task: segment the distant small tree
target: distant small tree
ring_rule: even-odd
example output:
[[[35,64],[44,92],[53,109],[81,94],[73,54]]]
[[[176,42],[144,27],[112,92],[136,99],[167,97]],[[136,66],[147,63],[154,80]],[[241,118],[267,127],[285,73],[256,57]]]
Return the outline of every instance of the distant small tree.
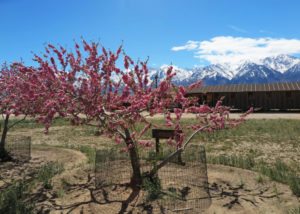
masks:
[[[177,87],[170,82],[176,74],[170,66],[164,79],[160,83],[156,89],[149,78],[147,61],[139,61],[135,62],[123,52],[121,45],[116,53],[108,51],[97,43],[83,41],[81,46],[76,43],[74,51],[68,51],[62,47],[56,47],[50,44],[45,47],[46,53],[42,56],[34,56],[39,65],[37,70],[45,74],[44,82],[48,82],[49,89],[42,91],[48,99],[39,115],[39,120],[45,124],[45,133],[47,133],[53,119],[60,116],[68,119],[74,125],[87,125],[96,127],[104,134],[119,144],[124,144],[124,149],[129,153],[133,174],[129,186],[134,190],[138,190],[141,186],[144,177],[153,175],[177,154],[184,150],[195,133],[199,131],[206,131],[211,132],[225,128],[227,125],[234,126],[244,119],[245,115],[238,120],[226,120],[230,109],[221,105],[222,101],[219,101],[215,107],[211,108],[205,105],[198,105],[197,100],[185,96],[189,90],[200,85],[201,81],[195,83],[186,88],[182,86]],[[174,128],[178,134],[173,140],[179,150],[143,176],[141,172],[138,148],[151,147],[151,142],[142,139],[143,134],[149,129],[157,126],[154,121],[148,119],[157,114],[164,114],[165,126]],[[186,135],[181,120],[183,113],[194,113],[200,123],[186,127],[195,130],[194,134],[183,144]],[[174,117],[167,108],[175,103],[180,103],[181,108],[174,108]],[[135,130],[136,123],[144,123],[144,129],[137,134]],[[123,55],[123,68],[117,67],[119,56]],[[173,144],[172,139],[168,139],[168,144]]]

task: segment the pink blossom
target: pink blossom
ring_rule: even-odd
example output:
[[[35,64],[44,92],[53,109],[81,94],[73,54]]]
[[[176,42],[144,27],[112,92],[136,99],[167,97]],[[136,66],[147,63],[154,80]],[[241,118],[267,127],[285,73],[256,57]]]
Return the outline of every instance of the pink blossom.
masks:
[[[166,122],[166,126],[171,127],[174,125],[171,121],[167,120]]]
[[[173,68],[174,67],[170,66],[167,71],[167,75],[168,77],[171,73]]]
[[[206,105],[201,105],[199,109],[199,113],[206,113],[211,112],[211,108]]]
[[[183,86],[179,86],[179,92],[183,95],[184,95],[188,92],[187,91]]]
[[[49,131],[48,128],[45,128],[44,130],[44,134],[46,134],[47,135]]]
[[[127,70],[129,67],[128,56],[125,56],[124,59],[124,66]]]
[[[201,80],[199,81],[194,83],[189,86],[189,89],[194,89],[192,88],[200,87],[198,86],[204,82]]]
[[[167,142],[169,146],[173,146],[172,139],[173,138],[169,138]]]
[[[180,119],[182,115],[182,110],[178,108],[174,108],[174,112],[176,116],[176,119],[179,120],[180,120]]]
[[[130,149],[134,148],[134,144],[132,143],[130,143],[128,147],[128,149]]]
[[[252,107],[245,113],[248,114],[249,114],[253,112],[254,110],[254,108]]]
[[[152,145],[151,141],[147,140],[146,141],[144,140],[145,141],[140,141],[139,140],[138,145],[143,146],[146,148],[150,148]]]
[[[222,100],[219,100],[216,105],[215,107],[216,109],[222,104]]]
[[[48,44],[48,47],[52,49],[56,48],[51,44]]]
[[[140,133],[139,135],[140,137],[150,128],[151,124],[150,123],[146,125]]]
[[[136,134],[136,132],[132,132],[131,137],[134,141]]]

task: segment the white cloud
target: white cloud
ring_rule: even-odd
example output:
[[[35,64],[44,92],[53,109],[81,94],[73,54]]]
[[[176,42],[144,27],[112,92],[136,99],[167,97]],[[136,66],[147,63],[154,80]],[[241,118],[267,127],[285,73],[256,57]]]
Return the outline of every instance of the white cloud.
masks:
[[[242,62],[240,61],[249,60],[255,62],[262,58],[270,56],[275,56],[281,54],[295,54],[300,53],[300,40],[294,39],[286,39],[282,38],[278,39],[272,38],[260,38],[256,39],[252,38],[224,36],[218,36],[220,37],[215,37],[207,41],[188,41],[185,46],[174,47],[171,49],[175,51],[184,50],[193,50],[196,58],[203,59],[208,61],[213,64],[220,63],[225,63],[236,64]]]
[[[182,46],[174,47],[170,50],[176,51],[183,50],[193,50],[197,48],[199,44],[199,42],[195,41],[191,41],[191,40],[187,42],[186,45]]]

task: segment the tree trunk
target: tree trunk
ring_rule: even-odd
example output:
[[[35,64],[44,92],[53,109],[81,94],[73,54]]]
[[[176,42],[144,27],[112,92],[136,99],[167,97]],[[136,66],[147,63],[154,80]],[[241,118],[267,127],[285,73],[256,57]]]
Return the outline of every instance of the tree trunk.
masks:
[[[130,183],[133,189],[140,188],[141,188],[142,182],[142,177],[140,167],[140,163],[137,151],[135,147],[131,147],[133,148],[129,149],[129,153],[131,162],[131,165],[133,170],[133,174]],[[128,129],[125,129],[126,141],[126,145],[128,146],[133,143]]]
[[[8,130],[8,127],[9,115],[6,115],[4,122],[4,125],[2,134],[0,144],[0,159],[3,161],[7,161],[12,160],[12,158],[7,152],[5,149],[5,142]]]

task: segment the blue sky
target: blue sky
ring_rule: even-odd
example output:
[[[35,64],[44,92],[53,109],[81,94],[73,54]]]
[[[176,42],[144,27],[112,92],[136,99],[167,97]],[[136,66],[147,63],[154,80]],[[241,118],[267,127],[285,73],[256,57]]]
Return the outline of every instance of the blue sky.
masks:
[[[145,59],[150,56],[149,66],[155,67],[171,63],[180,67],[187,68],[221,62],[234,62],[248,57],[254,59],[268,55],[282,53],[299,56],[300,50],[300,1],[295,0],[171,0],[45,0],[0,0],[0,63],[17,61],[22,57],[27,65],[33,64],[31,51],[38,53],[43,50],[43,43],[60,44],[69,48],[73,48],[73,40],[80,41],[81,35],[87,40],[99,41],[106,47],[115,51],[123,39],[125,52],[135,59]]]

